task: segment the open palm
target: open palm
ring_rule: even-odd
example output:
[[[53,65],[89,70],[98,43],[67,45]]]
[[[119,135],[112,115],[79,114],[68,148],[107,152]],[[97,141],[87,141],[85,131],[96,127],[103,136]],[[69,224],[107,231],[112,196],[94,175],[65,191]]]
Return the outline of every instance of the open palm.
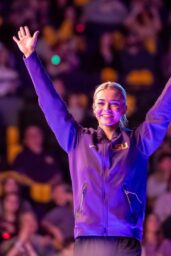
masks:
[[[36,45],[39,32],[40,31],[36,31],[32,37],[29,30],[30,29],[26,26],[22,27],[21,26],[18,32],[18,38],[14,36],[13,39],[15,41],[19,48],[22,53],[27,57],[35,50]]]

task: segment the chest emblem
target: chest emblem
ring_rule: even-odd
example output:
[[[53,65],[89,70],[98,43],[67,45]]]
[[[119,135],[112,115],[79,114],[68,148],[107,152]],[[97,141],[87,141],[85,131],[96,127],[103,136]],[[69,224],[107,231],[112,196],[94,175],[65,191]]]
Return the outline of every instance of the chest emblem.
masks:
[[[119,144],[117,144],[113,145],[113,149],[116,150],[123,150],[128,148],[128,144],[126,141],[125,143]]]

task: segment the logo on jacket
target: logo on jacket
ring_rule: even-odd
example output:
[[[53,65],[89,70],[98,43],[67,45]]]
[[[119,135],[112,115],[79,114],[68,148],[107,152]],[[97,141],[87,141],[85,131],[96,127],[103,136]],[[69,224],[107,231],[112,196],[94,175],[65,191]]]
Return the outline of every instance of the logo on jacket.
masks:
[[[125,143],[119,144],[117,144],[113,145],[113,149],[116,150],[123,150],[128,148],[128,144],[126,141]]]

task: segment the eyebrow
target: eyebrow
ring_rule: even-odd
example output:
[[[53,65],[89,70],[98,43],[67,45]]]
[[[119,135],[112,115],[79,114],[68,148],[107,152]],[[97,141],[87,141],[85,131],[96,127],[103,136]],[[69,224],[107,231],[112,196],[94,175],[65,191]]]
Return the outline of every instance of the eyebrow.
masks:
[[[110,100],[110,102],[121,102],[121,100],[113,99],[114,100]],[[97,99],[97,101],[105,101],[105,99]]]

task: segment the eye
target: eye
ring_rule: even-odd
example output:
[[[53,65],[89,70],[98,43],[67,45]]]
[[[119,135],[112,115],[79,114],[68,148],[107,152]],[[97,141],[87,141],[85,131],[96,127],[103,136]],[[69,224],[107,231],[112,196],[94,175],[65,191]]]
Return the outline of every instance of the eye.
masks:
[[[100,101],[96,103],[99,105],[102,106],[106,103]]]
[[[110,106],[119,107],[120,103],[119,105],[119,102],[111,102],[110,104],[112,105]]]

